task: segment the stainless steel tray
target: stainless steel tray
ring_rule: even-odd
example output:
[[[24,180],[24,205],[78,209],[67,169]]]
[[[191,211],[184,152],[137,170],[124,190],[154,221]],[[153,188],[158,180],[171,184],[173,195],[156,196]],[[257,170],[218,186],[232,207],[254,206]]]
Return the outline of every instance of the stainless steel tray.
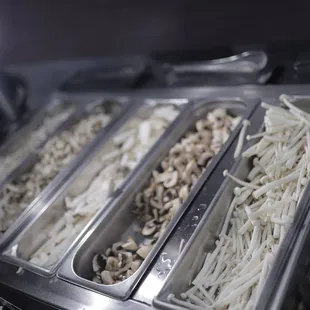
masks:
[[[112,206],[106,211],[98,221],[95,227],[88,233],[89,237],[83,240],[76,251],[68,258],[59,272],[60,277],[87,288],[119,298],[125,299],[129,297],[137,283],[142,276],[177,223],[201,187],[230,145],[235,138],[240,128],[241,124],[238,125],[222,148],[218,155],[216,155],[208,169],[204,173],[191,192],[188,198],[179,209],[174,218],[170,223],[162,237],[158,240],[151,251],[137,271],[129,278],[118,284],[108,286],[95,283],[90,281],[91,273],[91,263],[93,255],[105,249],[111,244],[119,240],[125,240],[130,235],[134,234],[134,226],[138,223],[131,213],[131,207],[133,204],[134,197],[141,189],[149,178],[153,169],[157,167],[170,148],[181,138],[188,129],[192,128],[194,122],[204,116],[210,111],[218,107],[226,108],[231,115],[241,115],[247,118],[252,111],[257,102],[251,101],[244,103],[235,98],[226,98],[220,99],[216,99],[202,100],[195,103],[191,103],[185,108],[176,121],[167,131],[165,137],[155,145],[150,153],[150,157],[140,169],[119,197],[114,201]]]
[[[230,169],[234,163],[233,155],[237,140],[236,138],[208,177],[206,182],[193,199],[191,208],[186,211],[149,267],[145,272],[129,299],[123,300],[113,298],[80,284],[74,284],[55,275],[48,277],[43,276],[0,259],[0,284],[8,289],[17,290],[27,295],[57,308],[66,309],[82,309],[86,310],[101,309],[120,309],[140,310],[153,309],[152,300],[160,290],[171,269],[180,255],[179,251],[180,243],[185,245],[201,221],[204,214],[224,180],[222,173],[223,169]],[[310,94],[309,87],[305,85],[292,85],[274,86],[265,86],[211,87],[187,87],[183,88],[142,90],[135,92],[120,92],[116,94],[111,92],[98,92],[90,95],[95,100],[99,97],[111,99],[119,98],[128,99],[133,102],[140,100],[151,102],[177,100],[181,102],[194,99],[208,98],[213,99],[226,98],[238,98],[248,100],[263,100],[271,103],[282,94],[306,96]],[[90,100],[89,94],[72,94],[58,93],[59,99],[66,100]],[[277,302],[273,303],[273,295],[269,305],[275,305],[274,309],[282,309]],[[92,231],[91,230],[85,234],[81,244],[88,239]],[[281,298],[284,291],[275,289]],[[41,208],[35,208],[33,215],[37,214]],[[94,223],[94,228],[100,224],[100,220]],[[71,263],[67,259],[66,264],[71,268]],[[260,127],[260,122],[255,126]],[[257,115],[254,110],[253,116]]]
[[[8,175],[14,171],[23,160],[38,148],[40,148],[41,144],[48,138],[49,134],[53,133],[55,129],[63,124],[71,115],[75,113],[78,108],[73,102],[66,100],[60,100],[55,96],[51,95],[47,100],[47,101],[40,110],[32,112],[34,113],[33,118],[12,135],[5,143],[0,146],[0,159],[4,161],[7,156],[15,156],[13,155],[19,151],[17,150],[23,149],[23,155],[14,166],[6,171],[1,173],[0,182],[4,181]],[[64,118],[59,119],[58,123],[52,124],[55,126],[50,126],[46,128],[45,137],[41,137],[42,140],[36,141],[34,145],[31,146],[27,145],[31,139],[31,135],[42,126],[44,125],[45,121],[60,113],[66,113]]]
[[[235,187],[235,182],[228,178],[226,178],[200,222],[169,274],[163,286],[153,301],[153,305],[161,309],[179,310],[186,308],[173,304],[168,301],[168,296],[172,293],[179,298],[181,293],[187,291],[191,286],[190,284],[200,270],[205,260],[205,255],[213,250],[227,212],[233,197],[233,191]],[[298,230],[307,212],[310,195],[306,193],[302,199],[297,210],[294,223],[287,233],[286,240],[282,243],[278,255],[277,264],[273,271],[268,276],[263,291],[260,296],[259,300],[258,309],[272,309],[266,307],[267,295],[271,300],[275,296],[270,296],[270,290],[277,292],[278,285],[282,277],[278,270],[282,271],[286,270],[287,258],[290,257],[291,248],[294,240],[298,234]],[[242,180],[246,178],[253,166],[252,162],[250,158],[246,158],[238,161],[231,170],[231,174]],[[265,112],[259,107],[251,119],[250,132],[253,134],[259,131]],[[300,100],[297,105],[302,106],[306,104],[305,98],[295,97]],[[275,98],[274,103],[278,103],[278,98]],[[310,188],[310,185],[308,185],[308,192]]]
[[[97,136],[99,138],[107,132],[113,124],[113,120],[121,113],[122,107],[124,107],[124,102],[114,102],[111,107],[111,102],[102,99],[94,101],[93,100],[81,102],[77,101],[77,108],[75,113],[53,131],[38,148],[27,157],[4,181],[0,183],[0,190],[7,184],[14,181],[27,171],[32,168],[37,159],[37,155],[48,141],[59,134],[64,130],[69,128],[80,119],[83,118],[92,113],[93,109],[99,106],[103,106],[103,109],[112,115],[112,120],[108,125],[101,129],[94,139],[84,147],[80,153],[66,166],[58,173],[55,177],[39,194],[17,218],[14,222],[4,233],[0,238],[0,247],[2,248],[19,230],[22,223],[25,219],[37,206],[44,205],[44,203],[53,192],[63,181],[70,172],[75,166],[79,158],[82,157],[90,151]],[[126,115],[126,108],[124,112]]]
[[[51,230],[52,223],[58,221],[64,214],[66,210],[64,200],[68,193],[75,195],[83,192],[91,183],[103,167],[99,165],[101,157],[110,152],[113,147],[112,141],[120,132],[124,132],[128,126],[134,119],[147,120],[155,107],[168,105],[160,102],[137,102],[137,109],[134,107],[130,107],[130,112],[126,113],[126,117],[119,119],[118,124],[113,127],[117,130],[112,134],[106,135],[97,143],[93,151],[88,153],[87,157],[76,162],[76,167],[60,188],[53,195],[51,199],[47,200],[38,214],[34,216],[4,251],[3,258],[23,268],[28,269],[39,274],[49,276],[54,273],[65,258],[75,246],[84,234],[88,231],[92,224],[96,219],[96,214],[92,218],[80,233],[70,236],[71,245],[63,251],[58,260],[51,264],[44,266],[39,266],[32,263],[28,262],[28,258],[42,245],[48,240],[47,234]],[[133,177],[135,173],[135,168],[126,176],[119,188],[116,188],[107,200],[102,202],[102,206],[98,212],[98,215],[110,206],[112,200],[120,194],[125,186]],[[187,101],[169,101],[169,106],[174,106],[181,111]],[[38,241],[34,240],[39,235],[45,238],[37,238]],[[148,158],[147,154],[145,154],[144,158]],[[141,158],[141,164],[145,160]],[[136,168],[139,169],[139,162]]]

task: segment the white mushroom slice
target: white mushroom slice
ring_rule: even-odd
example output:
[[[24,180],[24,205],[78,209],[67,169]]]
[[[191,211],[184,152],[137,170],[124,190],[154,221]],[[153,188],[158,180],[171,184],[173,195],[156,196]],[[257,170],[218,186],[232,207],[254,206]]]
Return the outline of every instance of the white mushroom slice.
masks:
[[[183,202],[184,201],[187,199],[187,198],[189,194],[189,190],[188,185],[183,185],[179,191],[179,195]]]
[[[154,176],[155,183],[161,183],[171,178],[171,174],[170,172],[166,172],[160,173],[157,171],[155,170],[151,173],[153,173],[153,178]]]
[[[142,246],[138,249],[137,254],[144,259],[145,259],[153,247],[153,245],[146,245]]]
[[[149,236],[153,234],[156,230],[156,224],[154,222],[155,220],[154,219],[152,220],[147,222],[143,228],[142,231],[142,235],[147,236]]]
[[[174,171],[170,174],[170,178],[165,180],[163,183],[164,187],[169,188],[173,187],[177,184],[178,180],[178,171]]]
[[[103,284],[110,285],[114,284],[114,281],[111,275],[110,271],[105,270],[101,272],[101,277]]]
[[[135,251],[139,248],[138,247],[136,243],[132,238],[128,238],[128,241],[121,246],[123,249],[131,251]]]

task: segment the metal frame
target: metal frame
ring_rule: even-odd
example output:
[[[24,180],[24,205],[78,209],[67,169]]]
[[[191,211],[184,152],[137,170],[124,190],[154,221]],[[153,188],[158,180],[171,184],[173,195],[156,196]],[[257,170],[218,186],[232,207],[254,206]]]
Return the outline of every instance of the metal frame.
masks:
[[[65,281],[56,276],[49,278],[43,277],[26,270],[20,270],[15,266],[0,259],[0,283],[10,287],[60,308],[71,309],[121,309],[147,309],[151,308],[152,301],[162,287],[163,283],[175,261],[178,255],[178,250],[181,240],[187,243],[215,195],[218,188],[223,181],[223,177],[219,177],[222,170],[231,167],[234,161],[232,155],[236,143],[232,143],[225,158],[230,160],[221,160],[210,177],[213,181],[213,185],[207,189],[203,186],[193,200],[190,207],[183,216],[150,266],[128,300],[124,301],[117,300],[93,291]],[[118,97],[128,97],[132,101],[143,98],[144,100],[175,99],[222,98],[239,98],[247,100],[264,100],[273,102],[281,93],[304,96],[310,95],[309,87],[305,85],[282,85],[280,86],[249,86],[227,87],[201,87],[195,88],[142,90],[138,92],[129,92],[117,93]],[[98,99],[98,95],[112,98],[114,93],[105,93],[90,94]],[[70,95],[58,92],[59,98],[74,98],[74,94]],[[194,225],[187,225],[196,215],[198,219]],[[84,96],[86,99],[88,94],[79,94],[75,96],[80,99]],[[83,238],[87,239],[90,235],[86,234]],[[164,267],[169,263],[169,269]],[[282,289],[277,294],[283,294]],[[274,309],[280,309],[277,305]]]

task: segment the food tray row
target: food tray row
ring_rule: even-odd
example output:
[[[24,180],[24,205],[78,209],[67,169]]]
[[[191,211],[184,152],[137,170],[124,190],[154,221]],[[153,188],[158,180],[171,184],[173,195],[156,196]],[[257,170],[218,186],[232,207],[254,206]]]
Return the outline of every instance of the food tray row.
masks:
[[[182,253],[155,301],[155,306],[172,309],[180,309],[167,301],[168,294],[181,294],[196,274],[203,262],[203,253],[211,250],[228,208],[235,185],[228,179],[219,187],[223,163],[231,165],[234,161],[233,155],[242,123],[242,119],[249,119],[251,123],[247,133],[256,134],[262,126],[264,113],[259,99],[246,99],[232,96],[224,97],[210,97],[206,99],[192,100],[138,100],[128,103],[119,115],[82,153],[61,175],[55,183],[48,186],[48,194],[37,199],[36,203],[7,236],[2,248],[1,260],[6,261],[41,277],[56,278],[89,290],[124,300],[132,296],[132,292],[155,259],[171,233],[177,235],[178,223],[183,215],[187,216],[194,209],[201,210],[202,219],[184,250],[183,237],[178,250]],[[229,130],[221,142],[217,141],[214,153],[208,155],[212,160],[201,162],[201,169],[193,173],[196,177],[191,177],[189,189],[185,182],[180,184],[183,189],[182,195],[174,182],[188,180],[182,173],[182,169],[194,171],[190,157],[178,171],[176,166],[169,168],[171,155],[176,159],[179,155],[190,151],[182,147],[182,141],[186,138],[185,145],[191,145],[191,135],[199,136],[198,126],[204,135],[212,126],[212,117],[224,118],[223,110],[229,115],[230,124],[221,124],[220,128],[227,126]],[[156,110],[176,113],[174,118],[163,114],[159,118],[169,120],[163,125],[164,130],[149,144],[149,151],[139,155],[135,163],[131,163],[117,182],[111,187],[108,181],[112,171],[104,170],[115,162],[121,167],[125,161],[123,151],[121,160],[115,149],[115,140],[121,139],[118,145],[130,144],[130,134],[137,122],[137,118],[144,121],[144,129],[140,131],[140,136],[149,131],[146,126],[148,118]],[[78,195],[82,197],[86,190],[90,188],[100,171],[104,172],[99,183],[107,186],[90,192],[88,197],[93,197],[92,201],[81,200],[90,207],[97,205],[79,230],[73,231],[72,217],[78,216],[79,220],[84,217],[84,213],[69,214],[73,199]],[[38,250],[46,254],[44,247],[57,233],[67,230],[57,243],[67,240],[63,248],[49,260],[52,253],[37,258],[33,256]],[[252,164],[247,160],[238,160],[233,168],[227,167],[235,175],[244,180]],[[111,272],[117,272],[129,263],[134,263],[135,268],[117,278],[112,273],[114,282],[108,283]],[[158,206],[158,192],[163,190],[168,196],[167,213]],[[161,214],[169,217],[163,230],[159,219]],[[176,201],[173,191],[176,187],[180,197],[186,192],[182,201]],[[148,193],[154,194],[152,204],[143,198]],[[137,211],[137,204],[144,205],[142,214]],[[207,194],[210,204],[200,198]],[[202,158],[198,156],[193,159],[198,162]],[[102,158],[106,159],[108,164],[102,163]],[[102,189],[105,195],[98,196]],[[175,209],[171,207],[177,202]],[[99,276],[103,271],[105,276]]]
[[[228,115],[219,115],[223,122],[227,120],[228,124],[223,127],[227,132],[219,132],[219,141],[215,141],[214,154],[202,149],[198,155],[192,155],[188,149],[188,156],[195,156],[183,165],[189,165],[205,151],[207,157],[200,164],[201,168],[196,167],[195,180],[184,181],[183,185],[189,182],[183,190],[185,203],[182,207],[176,206],[173,213],[166,215],[165,232],[153,239],[149,238],[152,244],[161,239],[151,251],[137,271],[127,280],[124,290],[115,287],[88,283],[113,295],[123,298],[128,297],[135,285],[186,208],[192,198],[201,186],[208,173],[216,163],[216,158],[211,166],[203,174],[203,169],[209,159],[219,152],[223,143],[228,139],[226,146],[237,136],[234,127],[238,126],[239,118],[235,122],[233,117],[248,113],[254,108],[252,103],[246,104],[238,101],[232,102],[225,100],[217,102],[200,101],[187,104],[174,103],[146,102],[141,103],[137,109],[131,105],[131,115],[127,112],[123,119],[123,124],[111,135],[111,139],[106,139],[106,133],[97,139],[96,144],[91,147],[62,173],[60,177],[49,184],[43,194],[36,199],[28,214],[24,215],[19,226],[15,225],[13,233],[8,235],[3,258],[42,275],[49,275],[55,272],[65,257],[74,247],[81,237],[95,227],[93,223],[99,218],[98,222],[109,230],[108,223],[115,230],[115,234],[105,233],[106,246],[133,234],[134,226],[139,225],[137,216],[132,217],[132,211],[130,207],[136,195],[149,179],[153,170],[159,167],[160,162],[170,149],[188,130],[197,130],[194,123],[201,119],[206,121],[200,125],[207,127],[199,129],[203,138],[205,133],[211,144],[212,131],[207,131],[216,119],[209,121],[211,125],[207,125],[207,114],[216,109],[225,114],[227,109]],[[130,158],[124,159],[126,149],[131,149],[136,141],[130,142],[131,137],[130,132],[137,130],[136,126],[140,128],[140,139],[151,139],[150,143],[146,141],[140,142],[149,146],[156,143],[146,157],[134,154],[137,158],[136,162],[130,163]],[[94,184],[94,178],[102,173],[99,186],[84,199],[82,194]],[[117,145],[121,148],[122,155],[117,165],[125,165],[122,169],[116,167],[114,171],[109,168],[117,158],[116,149]],[[174,187],[173,183],[175,174],[183,172],[175,170],[169,177],[171,185],[162,181],[162,187],[166,189]],[[43,248],[52,238],[56,238],[52,247],[56,249],[57,254]],[[117,172],[123,175],[112,178],[112,182],[105,182],[109,175]],[[148,119],[154,111],[156,123],[150,125]],[[80,196],[79,206],[74,206],[73,198]],[[90,261],[95,250],[88,247]],[[189,174],[186,178],[191,178],[191,170],[195,169],[188,167]],[[173,121],[177,114],[179,115],[169,128],[169,123]],[[85,271],[81,271],[85,278],[89,278]],[[157,137],[164,131],[156,145]],[[168,170],[157,173],[169,174]],[[145,145],[143,151],[140,147],[139,152],[146,152]],[[137,169],[133,169],[140,159]],[[133,173],[126,179],[131,169]],[[198,183],[200,174],[204,175]],[[98,235],[95,230],[91,236]],[[128,281],[132,283],[128,290]],[[175,198],[171,201],[180,203]],[[146,223],[150,220],[141,219]],[[106,103],[110,107],[114,104]],[[167,205],[167,210],[172,206]],[[36,253],[39,249],[40,254]],[[98,211],[99,215],[95,216]]]

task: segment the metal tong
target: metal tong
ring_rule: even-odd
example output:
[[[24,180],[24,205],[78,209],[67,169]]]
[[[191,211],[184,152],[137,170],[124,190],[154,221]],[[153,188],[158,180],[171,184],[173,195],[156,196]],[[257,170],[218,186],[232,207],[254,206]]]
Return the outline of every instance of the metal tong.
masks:
[[[265,52],[261,51],[247,51],[240,54],[218,59],[181,65],[175,65],[171,68],[177,73],[200,73],[209,72],[232,73],[255,73],[260,71],[265,68],[267,64],[268,58]]]

